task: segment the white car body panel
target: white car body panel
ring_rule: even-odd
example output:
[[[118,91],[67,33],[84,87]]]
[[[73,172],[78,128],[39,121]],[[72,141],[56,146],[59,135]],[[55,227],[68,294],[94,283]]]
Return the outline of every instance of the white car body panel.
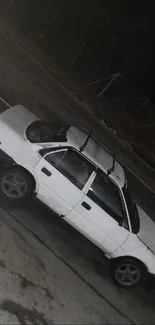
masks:
[[[123,256],[129,256],[134,257],[143,262],[151,273],[155,274],[155,223],[138,207],[140,219],[140,230],[138,235],[131,233],[129,221],[129,231],[122,227],[86,195],[95,174],[93,173],[84,187],[82,191],[72,183],[43,158],[39,153],[40,148],[65,147],[73,147],[78,150],[85,142],[87,135],[80,130],[74,127],[70,127],[67,132],[67,142],[63,143],[30,143],[26,137],[25,131],[30,124],[38,119],[36,116],[20,105],[10,108],[0,115],[0,149],[12,158],[14,162],[28,170],[34,177],[36,181],[36,194],[39,199],[60,215],[63,215],[65,220],[89,239],[106,253],[107,257],[112,258],[117,258]],[[90,139],[82,154],[94,164],[105,172],[112,166],[113,159],[104,149],[91,138]],[[116,160],[115,167],[115,171],[109,176],[117,185],[121,191],[126,181],[123,169]],[[81,206],[83,200],[92,207],[89,212]],[[45,166],[51,173],[51,178],[47,177],[42,171]]]
[[[109,253],[106,255],[110,258],[109,250],[115,249],[116,246],[113,243],[111,239],[112,238],[107,237],[104,232],[103,232],[97,227],[89,221],[90,220],[85,218],[74,209],[63,219],[66,221],[77,230],[92,242],[97,246],[103,251],[105,252],[106,251]]]
[[[42,158],[35,167],[34,172],[40,183],[39,189],[37,195],[38,198],[42,200],[45,204],[56,212],[61,215],[65,215],[69,213],[75,206],[79,201],[82,195],[82,191],[80,190],[63,175],[58,171],[43,158]],[[51,173],[51,177],[48,177],[43,173],[41,171],[42,168],[47,168]]]
[[[93,204],[91,200],[85,195],[81,199],[77,205],[70,213],[66,215],[65,220],[82,233],[89,239],[102,249],[105,253],[109,255],[118,249],[123,243],[127,238],[129,236],[129,232],[124,227],[120,227],[116,221],[100,208],[99,209],[98,205],[96,210],[96,204]],[[84,201],[89,204],[93,207],[89,212],[80,204]],[[97,243],[98,240],[99,246]]]
[[[34,173],[33,171],[35,166],[40,159],[40,157],[38,153],[31,148],[30,144],[27,140],[23,140],[16,132],[9,127],[3,122],[0,121],[0,139],[1,143],[0,148],[14,160],[16,164],[17,164],[23,167],[29,171],[35,177]],[[37,187],[38,190],[38,182],[39,182],[37,178],[35,178]]]
[[[146,244],[145,244],[139,239],[137,235],[130,233],[129,237],[127,239],[121,247],[115,252],[113,252],[112,257],[113,258],[121,257],[126,256],[134,257],[141,261],[145,264],[148,269],[149,272],[153,274],[155,274],[155,256],[153,252],[148,248]]]
[[[90,239],[93,243],[97,236],[94,238],[95,228],[99,235],[100,239],[102,236],[102,240],[100,240],[100,247],[106,254],[110,254],[118,249],[127,239],[129,235],[129,231],[123,227],[119,226],[119,224],[100,207],[87,196],[87,187],[85,193],[74,208],[65,218],[66,221],[71,224],[76,228],[77,226],[81,228],[80,232],[84,231],[86,237]],[[84,202],[91,207],[90,211],[85,209],[82,204]],[[92,177],[89,186],[90,187],[95,177],[95,173]],[[79,217],[82,222],[81,225],[79,221]],[[83,228],[83,224],[86,226]]]
[[[21,105],[17,105],[15,106],[10,108],[0,114],[0,121],[3,121],[9,128],[17,133],[17,135],[24,139],[26,139],[25,135],[25,131],[29,124],[33,122],[38,119],[36,116],[24,107]]]
[[[155,254],[155,224],[147,214],[138,206],[137,206],[139,214],[140,220],[140,230],[138,234],[137,233],[138,238],[148,246],[151,251]]]

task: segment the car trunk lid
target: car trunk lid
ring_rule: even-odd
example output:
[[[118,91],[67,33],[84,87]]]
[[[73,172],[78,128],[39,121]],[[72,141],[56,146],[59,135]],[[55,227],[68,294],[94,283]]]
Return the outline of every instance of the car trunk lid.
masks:
[[[15,106],[10,108],[0,114],[0,120],[7,125],[18,134],[23,137],[25,138],[25,131],[29,124],[30,124],[39,118],[37,118],[37,117],[23,106],[21,105],[17,105]]]

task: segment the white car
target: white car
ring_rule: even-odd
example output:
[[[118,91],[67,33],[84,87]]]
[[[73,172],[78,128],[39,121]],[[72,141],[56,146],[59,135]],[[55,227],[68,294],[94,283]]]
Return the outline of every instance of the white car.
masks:
[[[123,287],[132,287],[138,284],[149,274],[155,274],[155,223],[133,201],[129,193],[123,169],[92,137],[81,130],[73,127],[42,121],[21,105],[17,105],[0,114],[0,160],[2,167],[0,177],[0,191],[2,195],[12,200],[23,200],[34,194],[40,200],[101,249],[111,261],[110,274],[115,283]]]

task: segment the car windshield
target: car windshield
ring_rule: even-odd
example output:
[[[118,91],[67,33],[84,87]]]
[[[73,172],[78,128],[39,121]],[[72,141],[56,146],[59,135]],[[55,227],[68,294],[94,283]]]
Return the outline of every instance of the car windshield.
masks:
[[[26,135],[28,140],[32,143],[36,143],[55,142],[66,142],[67,140],[66,134],[67,132],[68,126],[62,124],[58,122],[54,122],[52,123],[44,121],[38,120],[29,125],[26,131]]]
[[[126,185],[123,189],[123,191],[127,206],[130,219],[132,230],[133,233],[136,234],[139,232],[140,227],[140,223],[138,211],[135,203],[133,200],[129,190],[128,189]]]

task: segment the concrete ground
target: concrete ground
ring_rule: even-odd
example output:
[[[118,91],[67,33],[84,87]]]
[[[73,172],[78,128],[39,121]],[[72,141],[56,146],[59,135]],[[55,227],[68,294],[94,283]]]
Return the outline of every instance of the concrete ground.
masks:
[[[108,276],[108,263],[101,252],[88,241],[38,202],[33,200],[23,207],[8,206],[1,201],[0,218],[0,239],[1,243],[0,258],[0,323],[41,324],[55,323],[98,324],[125,324],[129,323],[140,324],[149,324],[155,322],[154,300],[154,291],[146,288],[139,288],[127,291],[117,288],[110,280]],[[102,139],[104,144],[110,149],[118,144],[120,158],[122,154],[118,141],[111,136],[106,129],[102,128],[98,131],[98,122],[65,94],[60,87],[54,83],[42,73],[25,57],[19,51],[8,39],[0,35],[0,87],[1,95],[12,105],[20,102],[38,115],[51,118],[59,117],[68,122],[92,128],[95,135]],[[154,218],[154,194],[130,172],[126,172],[133,193],[138,203]],[[130,163],[130,155],[126,155],[125,159]],[[1,105],[1,112],[5,106]]]

